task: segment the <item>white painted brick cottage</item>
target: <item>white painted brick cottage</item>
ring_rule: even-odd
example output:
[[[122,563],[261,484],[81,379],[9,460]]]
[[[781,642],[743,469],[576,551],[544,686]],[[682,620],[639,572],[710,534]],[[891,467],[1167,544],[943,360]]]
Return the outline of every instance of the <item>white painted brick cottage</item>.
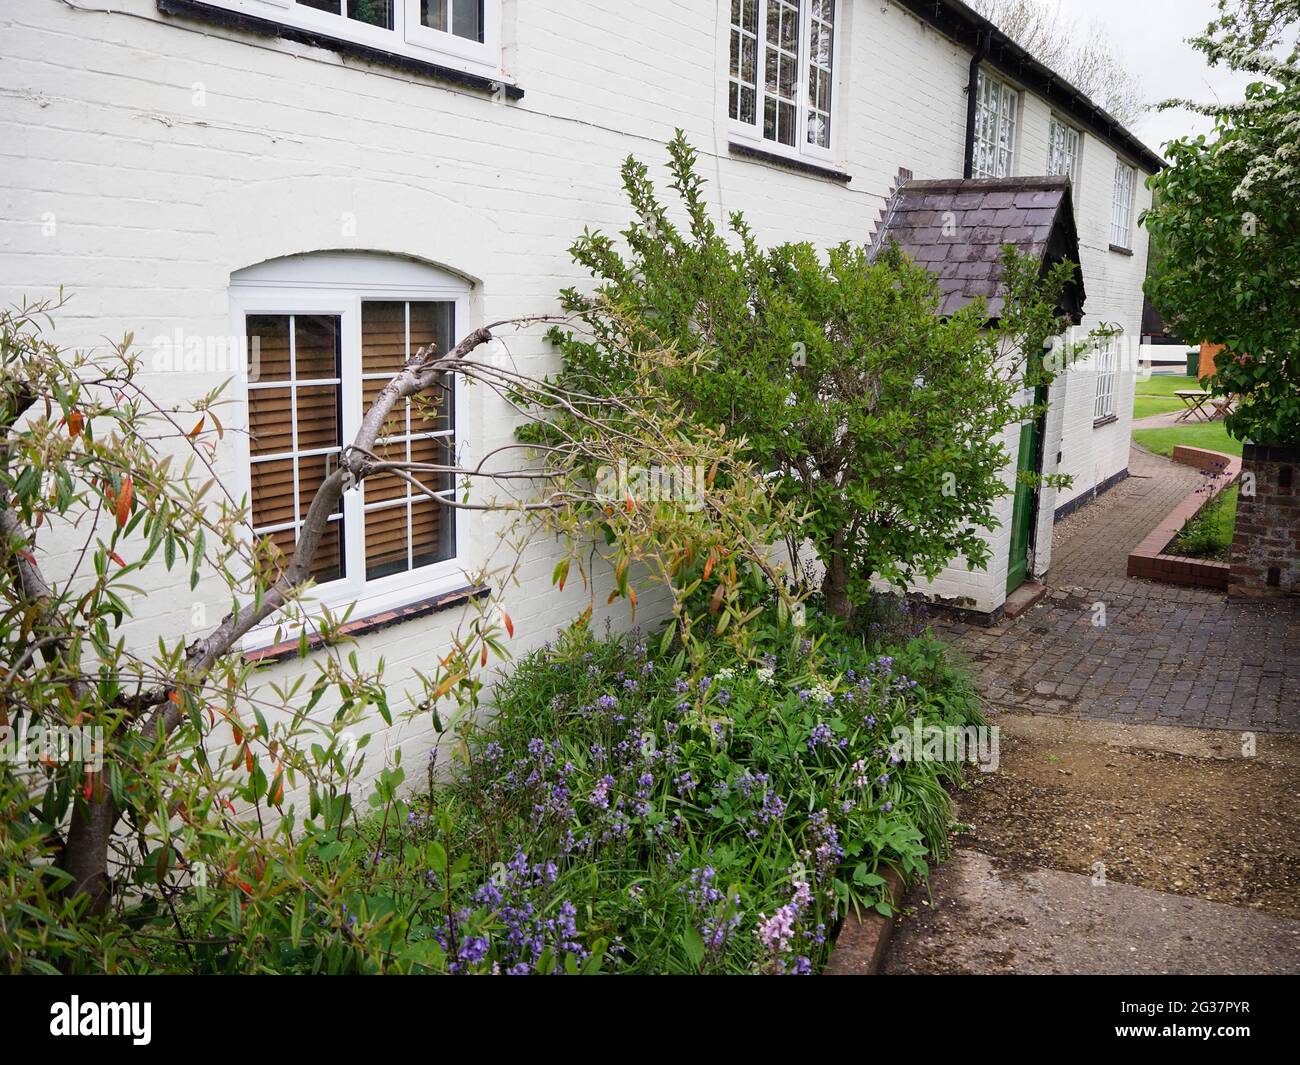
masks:
[[[359,413],[361,397],[411,342],[463,332],[487,320],[552,311],[559,287],[582,280],[565,250],[585,225],[616,232],[628,218],[616,171],[629,152],[659,167],[676,126],[698,147],[719,213],[743,208],[761,241],[808,240],[818,245],[870,238],[902,169],[921,179],[1068,175],[1087,296],[1084,326],[1112,321],[1137,342],[1148,240],[1135,221],[1150,199],[1143,181],[1161,162],[1119,125],[956,0],[139,0],[0,0],[0,295],[7,303],[68,289],[56,340],[86,347],[133,330],[139,346],[164,352],[176,339],[254,334],[263,341],[261,385],[237,382],[230,422],[257,437],[228,436],[219,462],[235,493],[252,490],[257,528],[292,543],[295,484],[308,487]],[[486,518],[442,519],[392,489],[348,502],[320,572],[323,593],[402,622],[359,638],[363,660],[385,658],[394,683],[439,652],[468,569],[493,539]],[[1074,488],[1039,498],[1028,568],[1047,570],[1054,515],[1125,474],[1134,375],[1116,347],[1056,385],[1042,449],[1044,471],[1073,474]],[[409,443],[413,452],[456,445],[469,460],[512,437],[512,416],[478,389]],[[582,589],[554,590],[545,550],[539,547],[510,603],[520,648],[540,641],[583,608]],[[225,613],[219,587],[179,596],[160,573],[155,594],[137,604],[140,644],[199,630],[194,619]],[[973,575],[958,563],[928,589],[936,596],[991,613],[1006,597],[1012,500],[1008,496],[991,571]],[[227,374],[169,370],[161,359],[149,385],[162,398],[206,390]],[[385,743],[421,754],[430,736],[410,723],[387,731]],[[520,363],[541,367],[553,355],[539,341],[511,348]],[[269,667],[271,677],[303,667],[290,661]]]

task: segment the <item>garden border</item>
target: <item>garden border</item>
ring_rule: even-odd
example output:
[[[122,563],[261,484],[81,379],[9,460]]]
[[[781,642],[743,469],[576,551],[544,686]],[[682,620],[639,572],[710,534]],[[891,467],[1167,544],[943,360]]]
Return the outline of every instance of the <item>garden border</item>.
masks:
[[[1190,558],[1166,553],[1165,549],[1189,521],[1241,476],[1242,458],[1211,450],[1183,445],[1176,445],[1172,457],[1174,461],[1200,469],[1211,478],[1208,485],[1199,486],[1182,499],[1128,556],[1127,576],[1227,592],[1230,566],[1227,562]]]

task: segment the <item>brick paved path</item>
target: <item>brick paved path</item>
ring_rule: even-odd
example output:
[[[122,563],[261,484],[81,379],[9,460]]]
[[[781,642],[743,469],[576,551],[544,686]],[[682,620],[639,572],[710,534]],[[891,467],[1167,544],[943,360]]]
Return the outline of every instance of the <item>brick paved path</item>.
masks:
[[[1201,477],[1197,472],[1134,448],[1130,468],[1134,476],[1057,525],[1047,599],[1021,618],[989,628],[950,622],[939,626],[971,659],[982,692],[993,707],[1131,723],[1300,732],[1300,603],[1293,600],[1265,604],[1232,602],[1220,593],[1126,579],[1126,555]]]

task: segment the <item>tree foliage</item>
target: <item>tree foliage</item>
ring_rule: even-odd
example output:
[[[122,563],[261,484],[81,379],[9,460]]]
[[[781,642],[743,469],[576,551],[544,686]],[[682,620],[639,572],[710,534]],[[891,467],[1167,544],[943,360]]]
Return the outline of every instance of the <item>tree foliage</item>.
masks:
[[[1194,43],[1212,65],[1222,62],[1260,78],[1248,85],[1244,101],[1223,105],[1195,105],[1173,100],[1163,106],[1192,106],[1216,119],[1212,135],[1181,139],[1165,146],[1172,165],[1152,178],[1153,206],[1141,219],[1162,250],[1159,269],[1147,282],[1147,293],[1182,337],[1225,344],[1208,385],[1215,394],[1239,396],[1238,406],[1225,422],[1234,437],[1265,443],[1300,442],[1300,195],[1300,62],[1294,41],[1300,10],[1295,0],[1243,3],[1222,0],[1218,17]]]
[[[130,336],[106,352],[65,352],[46,338],[52,304],[0,311],[0,821],[0,965],[15,971],[135,967],[149,942],[256,955],[262,931],[299,938],[305,907],[323,913],[345,954],[350,933],[344,900],[356,885],[328,877],[334,838],[352,818],[370,728],[393,724],[397,712],[429,718],[443,732],[450,704],[474,710],[489,664],[504,660],[515,625],[504,607],[524,554],[538,538],[567,548],[551,577],[562,589],[571,569],[596,596],[595,555],[609,561],[615,597],[636,601],[638,584],[664,582],[679,610],[709,571],[718,599],[701,624],[710,632],[745,623],[737,582],[765,566],[766,520],[793,522],[770,503],[764,480],[723,433],[694,426],[688,434],[652,367],[675,352],[629,352],[637,384],[597,406],[480,354],[501,330],[531,321],[497,322],[473,331],[448,352],[421,348],[374,397],[357,434],[314,495],[290,558],[248,536],[248,499],[234,496],[217,475],[216,457],[227,436],[219,415],[222,387],[183,406],[160,405],[144,385]],[[476,600],[406,691],[393,690],[380,663],[363,666],[343,627],[352,612],[309,609],[311,561],[341,496],[377,472],[398,476],[443,505],[503,515],[499,548],[465,576],[494,594]],[[471,467],[385,461],[375,449],[395,408],[436,395],[454,375],[537,417],[564,419],[545,448],[501,447]],[[145,587],[226,598],[230,613],[198,635],[173,627],[148,648],[130,623],[148,597]],[[702,471],[689,498],[647,498],[603,492],[590,471],[646,461]],[[264,622],[297,641],[304,667],[269,683],[240,652],[242,638]],[[666,634],[691,663],[701,654],[689,616]],[[390,763],[378,778],[380,804],[390,800],[404,770]],[[456,499],[444,499],[423,483],[449,473],[459,485]]]

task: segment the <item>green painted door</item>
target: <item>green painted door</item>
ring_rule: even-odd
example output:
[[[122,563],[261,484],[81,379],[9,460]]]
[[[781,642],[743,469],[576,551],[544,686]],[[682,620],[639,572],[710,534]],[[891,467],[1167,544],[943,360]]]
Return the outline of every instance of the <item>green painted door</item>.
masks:
[[[1010,555],[1006,590],[1008,595],[1028,578],[1029,552],[1032,525],[1035,517],[1036,490],[1032,485],[1021,483],[1019,473],[1035,471],[1038,452],[1038,420],[1034,419],[1021,426],[1017,465],[1017,476],[1011,525]]]

